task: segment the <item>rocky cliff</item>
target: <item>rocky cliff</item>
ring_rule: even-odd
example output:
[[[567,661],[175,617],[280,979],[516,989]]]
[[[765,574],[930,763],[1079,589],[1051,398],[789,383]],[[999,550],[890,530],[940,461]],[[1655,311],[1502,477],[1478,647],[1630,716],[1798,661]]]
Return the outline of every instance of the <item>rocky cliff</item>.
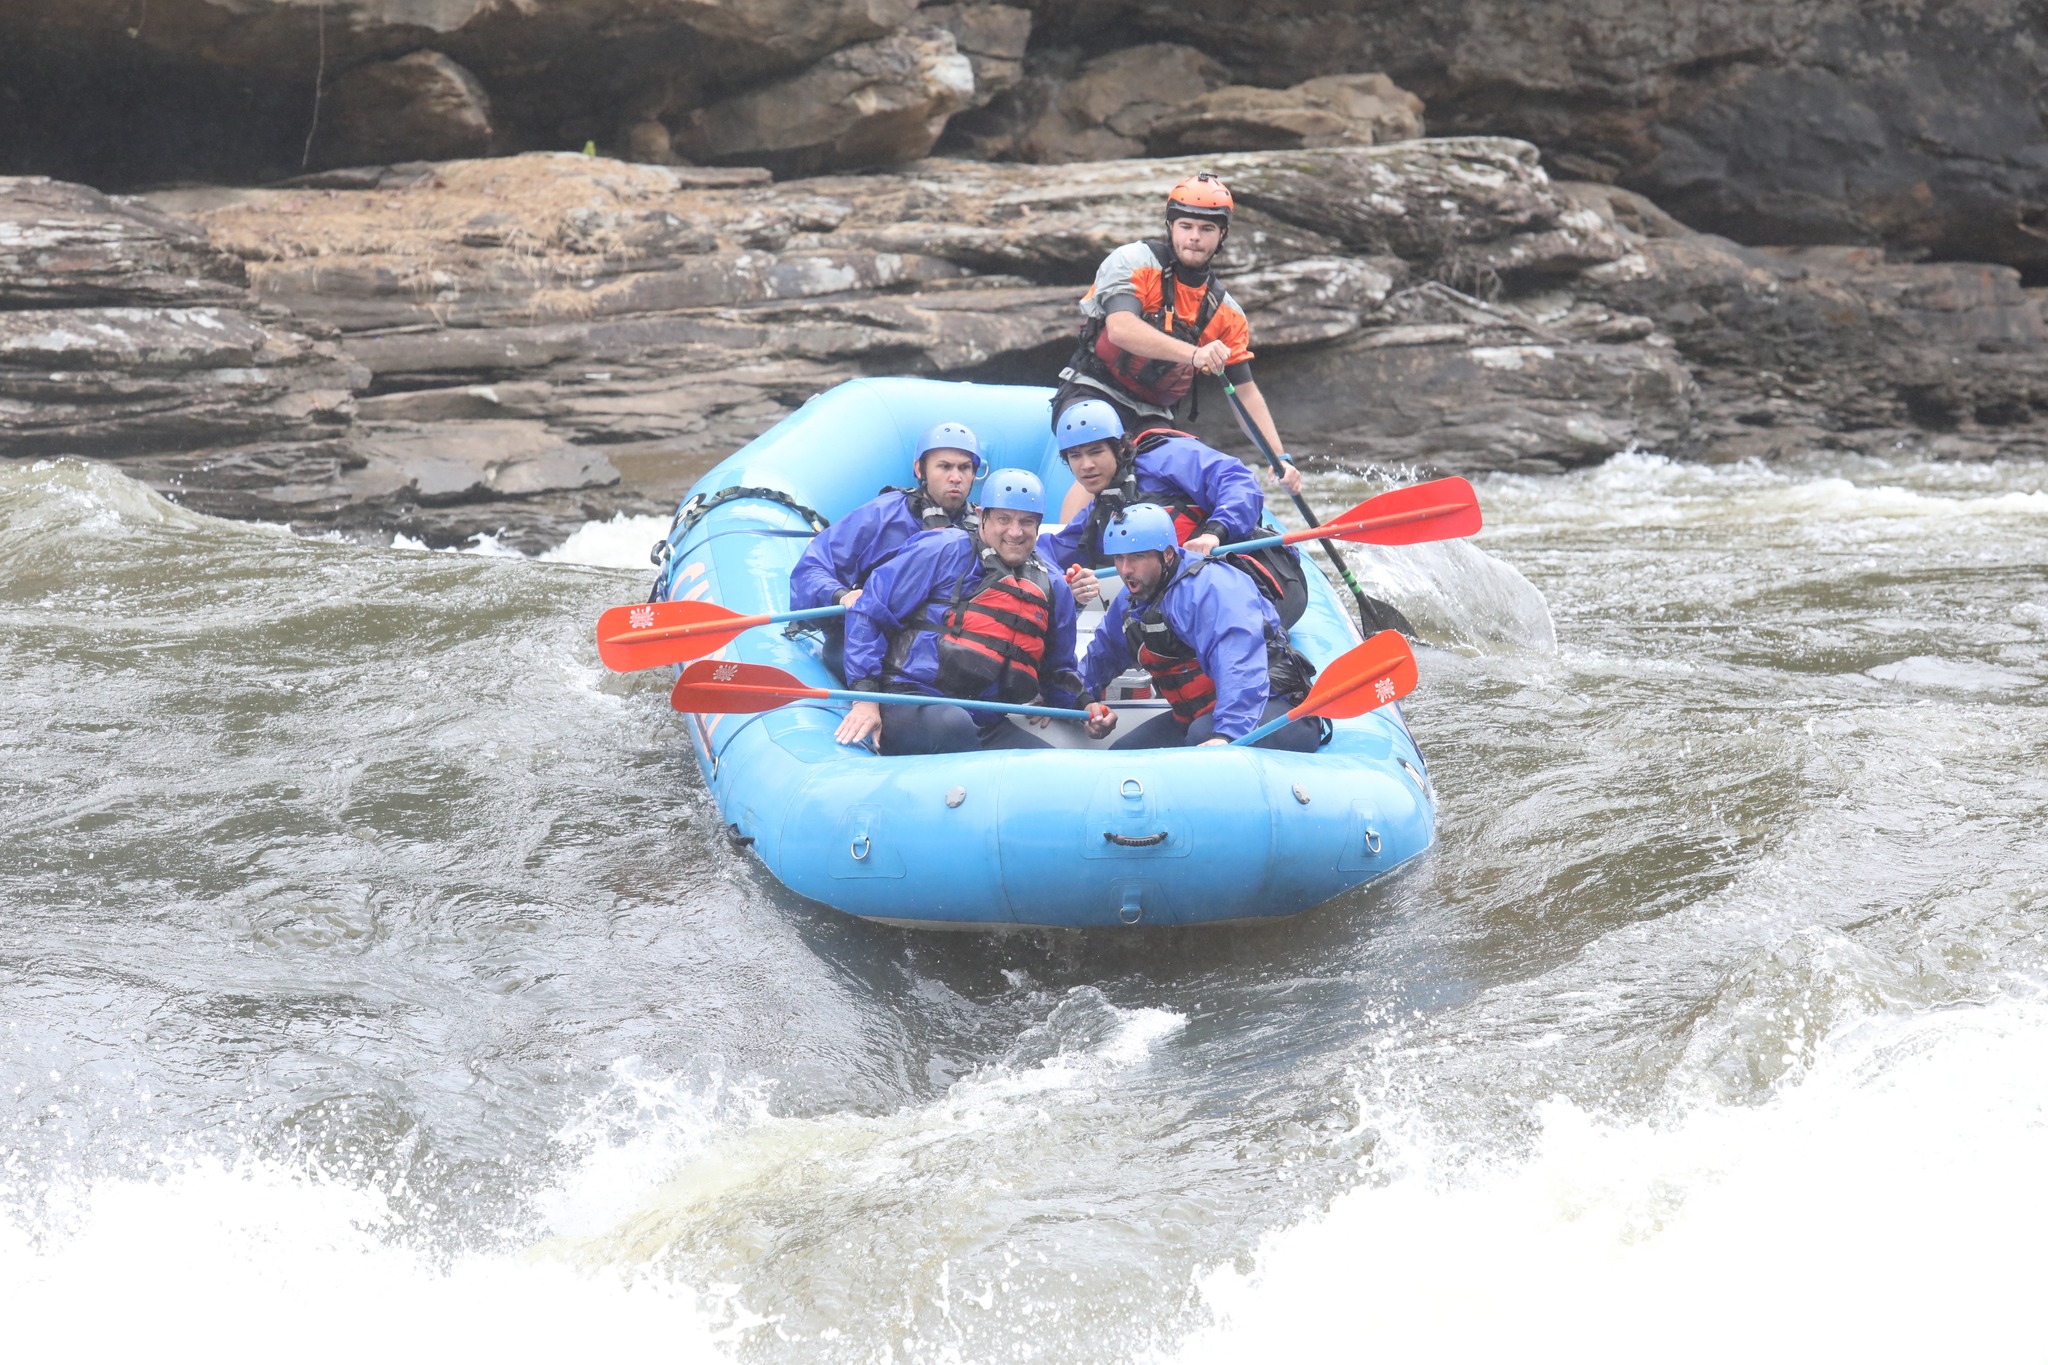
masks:
[[[1754,244],[1884,244],[1896,252],[2009,263],[2048,283],[2048,135],[2043,100],[2048,84],[2048,7],[2036,0],[1446,0],[1423,5],[1401,0],[1039,0],[1034,37],[1041,45],[1090,48],[1156,39],[1190,44],[1225,63],[1235,79],[1273,87],[1336,71],[1382,70],[1426,101],[1435,131],[1482,131],[1525,138],[1541,148],[1554,174],[1618,184],[1643,193],[1690,224]]]
[[[1106,249],[1152,231],[1164,188],[1199,164],[1228,176],[1243,207],[1228,249],[1229,281],[1254,312],[1260,378],[1303,461],[1538,471],[1598,460],[1629,446],[1713,459],[1912,442],[1962,454],[2042,450],[2036,424],[2048,410],[2048,336],[2037,297],[2008,266],[1892,262],[1880,248],[1753,248],[1687,229],[1639,196],[1606,184],[1552,182],[1527,143],[1454,137],[1390,144],[1052,166],[928,160],[891,173],[772,180],[764,170],[649,166],[563,153],[351,169],[288,188],[167,191],[136,201],[34,178],[0,182],[0,439],[13,454],[65,451],[115,458],[199,508],[313,525],[398,529],[439,542],[504,528],[535,546],[589,515],[666,508],[701,471],[822,388],[858,374],[899,373],[1047,382],[1073,342],[1074,303]],[[1238,442],[1213,399],[1200,427],[1220,445]]]
[[[0,182],[0,452],[109,457],[209,511],[449,539],[502,527],[534,545],[584,516],[665,506],[701,470],[820,389],[856,374],[899,373],[1048,382],[1072,343],[1074,302],[1106,248],[1154,232],[1165,186],[1196,168],[1222,171],[1244,206],[1222,267],[1254,315],[1259,373],[1295,454],[1314,461],[1546,470],[1640,446],[1703,459],[1915,444],[1959,455],[2041,452],[2048,351],[2035,277],[2048,278],[2043,5],[2012,0],[1721,0],[1555,3],[1242,0],[948,0],[15,0],[0,15],[0,168],[35,173]],[[1236,441],[1213,402],[1199,427],[1221,445]]]
[[[1690,224],[1755,245],[1881,244],[1897,254],[2006,263],[2048,283],[2048,8],[2038,0],[1556,0],[1020,0],[919,5],[918,0],[9,0],[0,22],[0,172],[45,173],[115,189],[189,179],[252,184],[323,166],[595,145],[638,160],[758,165],[789,175],[907,162],[931,151],[1032,160],[1076,160],[1306,145],[1413,134],[1422,102],[1436,132],[1514,135],[1538,146],[1554,176],[1613,183],[1643,193]],[[1360,72],[1392,76],[1385,89],[1310,85]]]

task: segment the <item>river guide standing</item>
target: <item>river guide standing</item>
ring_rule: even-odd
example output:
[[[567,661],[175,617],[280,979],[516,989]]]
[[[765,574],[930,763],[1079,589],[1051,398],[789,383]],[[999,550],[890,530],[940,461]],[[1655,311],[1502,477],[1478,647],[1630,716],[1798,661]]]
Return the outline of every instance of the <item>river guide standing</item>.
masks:
[[[1226,376],[1250,418],[1273,451],[1285,451],[1265,401],[1251,377],[1250,327],[1244,311],[1215,276],[1212,263],[1229,232],[1235,201],[1220,178],[1206,172],[1183,180],[1170,191],[1166,207],[1167,239],[1126,244],[1109,253],[1079,306],[1083,315],[1079,344],[1061,375],[1053,409],[1054,421],[1071,403],[1098,397],[1115,404],[1128,432],[1171,423],[1198,373]],[[1300,492],[1301,475],[1283,453],[1280,479],[1291,494]]]

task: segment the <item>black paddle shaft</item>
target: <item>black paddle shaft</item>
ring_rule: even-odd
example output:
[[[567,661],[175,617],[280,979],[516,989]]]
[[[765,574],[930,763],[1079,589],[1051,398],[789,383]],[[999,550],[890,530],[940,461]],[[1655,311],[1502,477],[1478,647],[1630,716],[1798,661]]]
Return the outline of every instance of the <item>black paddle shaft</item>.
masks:
[[[1360,614],[1362,632],[1369,637],[1381,630],[1393,629],[1418,642],[1420,638],[1411,622],[1396,607],[1366,594],[1333,541],[1326,539],[1321,542],[1323,550],[1354,597]],[[1277,478],[1285,474],[1282,459],[1258,430],[1230,381],[1222,377],[1223,389],[1239,426],[1265,457]],[[1322,523],[1299,493],[1289,494],[1302,517],[1311,528],[1319,527]]]

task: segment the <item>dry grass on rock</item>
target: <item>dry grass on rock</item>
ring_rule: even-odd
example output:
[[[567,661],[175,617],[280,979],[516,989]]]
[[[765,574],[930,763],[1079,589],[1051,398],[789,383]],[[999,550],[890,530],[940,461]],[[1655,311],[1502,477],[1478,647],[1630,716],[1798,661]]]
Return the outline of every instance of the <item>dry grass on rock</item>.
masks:
[[[534,153],[510,157],[440,163],[404,186],[367,189],[296,188],[263,192],[205,215],[212,241],[248,261],[282,261],[315,258],[427,258],[462,248],[561,258],[562,273],[575,274],[577,258],[631,255],[637,242],[663,228],[698,228],[741,215],[736,195],[683,188],[674,170],[565,153]]]

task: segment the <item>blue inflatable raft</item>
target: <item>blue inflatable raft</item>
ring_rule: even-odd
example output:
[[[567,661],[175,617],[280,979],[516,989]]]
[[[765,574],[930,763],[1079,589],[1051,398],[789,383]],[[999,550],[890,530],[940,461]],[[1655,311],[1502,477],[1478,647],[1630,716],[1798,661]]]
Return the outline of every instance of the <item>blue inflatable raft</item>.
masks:
[[[931,927],[1182,925],[1291,915],[1330,900],[1420,854],[1434,839],[1433,797],[1423,759],[1396,706],[1335,723],[1332,742],[1313,755],[1234,747],[1110,753],[1064,721],[1049,729],[1057,749],[888,758],[834,742],[844,705],[817,700],[758,714],[688,717],[697,757],[730,832],[792,890],[853,915],[900,925]],[[793,503],[835,520],[888,484],[908,484],[914,439],[939,420],[964,421],[980,436],[993,467],[1022,466],[1041,476],[1054,511],[1073,482],[1050,437],[1048,389],[903,379],[853,380],[819,396],[712,470],[692,491],[671,531],[655,600],[709,600],[743,613],[788,610],[788,578],[812,528]],[[820,687],[843,686],[820,663],[817,640],[766,626],[741,635],[717,656],[776,666]],[[1310,573],[1311,603],[1292,638],[1320,667],[1360,639],[1322,574]],[[1158,701],[1119,701],[1119,735],[1155,712]],[[704,505],[724,489],[770,490],[783,496],[737,495]],[[1099,613],[1082,614],[1082,652]]]

